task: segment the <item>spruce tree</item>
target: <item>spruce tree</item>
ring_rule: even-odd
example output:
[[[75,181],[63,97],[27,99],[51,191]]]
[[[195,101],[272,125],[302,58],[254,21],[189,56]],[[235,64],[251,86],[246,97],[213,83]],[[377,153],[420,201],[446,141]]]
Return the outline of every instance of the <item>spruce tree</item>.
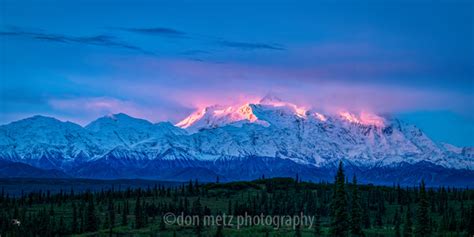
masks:
[[[85,231],[85,222],[84,205],[85,205],[83,201],[79,209],[80,225],[79,232],[81,233]]]
[[[128,225],[127,212],[125,208],[125,204],[124,203],[124,207],[122,211],[122,226],[126,226]]]
[[[383,221],[382,212],[380,208],[380,206],[379,206],[375,215],[375,221],[374,225],[380,228],[383,227]]]
[[[200,202],[200,198],[199,197],[193,202],[192,213],[193,215],[197,215],[198,217],[198,223],[195,223],[195,232],[198,237],[202,236],[202,228],[203,230],[202,221],[202,214],[203,216],[202,210],[202,206]]]
[[[215,237],[222,237],[224,236],[223,231],[223,227],[222,223],[221,223],[217,225],[217,229],[216,232]]]
[[[94,232],[98,230],[99,222],[98,224],[98,219],[96,215],[95,210],[94,202],[92,197],[90,197],[86,212],[86,216],[85,231],[90,232]]]
[[[228,209],[227,213],[228,215],[232,215],[232,202],[230,198],[228,201]]]
[[[166,230],[166,225],[164,221],[164,217],[162,217],[161,216],[159,225],[160,231],[162,231]]]
[[[411,209],[409,204],[406,212],[405,221],[403,229],[403,237],[412,237],[412,230]]]
[[[109,215],[107,213],[105,216],[104,224],[103,222],[103,227],[104,229],[108,229],[110,225]]]
[[[474,204],[471,205],[471,206],[469,222],[468,223],[468,231],[467,229],[469,236],[474,236]]]
[[[138,194],[135,204],[135,213],[134,211],[135,217],[135,227],[136,229],[140,229],[140,228],[144,227],[145,222],[144,221],[143,211],[142,208],[141,203],[140,194]]]
[[[335,179],[333,198],[331,206],[332,210],[332,214],[331,223],[330,227],[332,236],[337,237],[345,237],[348,235],[349,225],[349,216],[347,208],[347,195],[345,191],[345,177],[342,162],[340,162],[338,170]]]
[[[400,216],[399,211],[397,208],[394,216],[395,233],[395,236],[397,237],[401,237],[400,228],[400,224],[401,220]]]
[[[362,218],[363,220],[363,224],[364,228],[368,229],[369,228],[371,227],[370,215],[368,214],[370,214],[369,211],[370,213],[368,206],[365,206],[365,208],[363,208],[363,214]]]
[[[298,224],[295,228],[295,237],[302,237],[301,230],[301,224]]]
[[[417,237],[427,237],[431,235],[431,230],[429,214],[429,204],[425,188],[425,184],[423,179],[420,186],[420,192],[416,218],[415,235]]]
[[[59,236],[64,236],[66,233],[66,228],[63,216],[61,214],[58,227],[58,231],[57,231]]]
[[[73,201],[72,205],[73,213],[71,227],[71,231],[73,234],[77,233],[78,230],[77,229],[78,222],[77,219],[77,209],[75,204]]]
[[[109,231],[109,236],[112,236],[113,232],[113,229],[115,225],[115,209],[112,198],[110,196],[108,206],[108,213],[107,213],[109,221],[108,225]]]
[[[321,236],[322,234],[321,226],[321,222],[320,217],[319,210],[317,210],[315,215],[314,222],[315,222],[314,225],[314,236],[317,237]]]
[[[193,195],[194,191],[192,180],[189,180],[188,189],[188,193],[189,195]]]
[[[351,225],[350,229],[352,237],[353,236],[364,236],[364,234],[361,227],[362,225],[362,209],[360,203],[360,199],[358,191],[356,176],[354,174],[353,179],[352,202],[351,203],[352,208],[351,213]]]

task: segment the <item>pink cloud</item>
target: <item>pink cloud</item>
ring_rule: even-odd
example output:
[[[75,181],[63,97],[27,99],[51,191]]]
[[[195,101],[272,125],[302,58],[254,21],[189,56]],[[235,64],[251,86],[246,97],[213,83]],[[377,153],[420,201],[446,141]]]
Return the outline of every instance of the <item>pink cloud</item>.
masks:
[[[185,117],[194,109],[215,104],[223,105],[257,101],[268,93],[272,92],[289,101],[308,108],[314,108],[329,112],[343,109],[351,111],[364,111],[380,113],[392,113],[409,110],[424,109],[435,109],[462,110],[471,106],[472,96],[446,90],[402,84],[397,81],[390,82],[384,81],[382,75],[392,72],[419,70],[419,65],[408,62],[393,63],[385,62],[345,62],[333,63],[311,67],[287,67],[283,66],[233,63],[219,64],[218,63],[171,59],[138,58],[130,61],[110,61],[115,68],[114,72],[105,76],[71,79],[81,83],[80,86],[107,92],[105,97],[54,101],[50,104],[59,109],[69,109],[78,110],[79,105],[96,113],[123,112],[155,121],[164,120],[177,121]],[[357,75],[370,75],[370,80],[357,80]],[[125,96],[126,100],[111,99],[121,97]],[[114,90],[110,92],[110,85],[114,85]],[[348,72],[354,75],[342,75]],[[339,75],[338,71],[346,72]],[[380,83],[376,78],[381,78]]]

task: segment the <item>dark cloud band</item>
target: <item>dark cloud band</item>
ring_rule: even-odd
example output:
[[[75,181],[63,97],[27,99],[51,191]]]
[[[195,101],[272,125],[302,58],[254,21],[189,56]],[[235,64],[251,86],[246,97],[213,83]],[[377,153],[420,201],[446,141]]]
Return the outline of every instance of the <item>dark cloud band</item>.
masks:
[[[141,34],[147,35],[160,36],[168,37],[181,38],[187,38],[187,34],[184,32],[170,28],[162,27],[156,27],[152,28],[115,28],[124,31]]]
[[[232,48],[236,48],[244,50],[255,50],[259,49],[276,50],[285,50],[285,48],[279,45],[270,44],[262,43],[253,43],[243,42],[225,41],[218,41],[217,44],[223,46]]]
[[[120,41],[116,37],[107,35],[98,35],[83,37],[70,36],[66,35],[58,34],[45,33],[41,32],[18,30],[19,29],[14,29],[7,31],[0,31],[0,36],[13,37],[25,37],[36,40],[41,40],[62,43],[73,43],[91,45],[107,47],[111,47],[122,48],[137,51],[141,53],[148,54],[155,54],[151,52],[146,50],[145,50],[140,47]]]

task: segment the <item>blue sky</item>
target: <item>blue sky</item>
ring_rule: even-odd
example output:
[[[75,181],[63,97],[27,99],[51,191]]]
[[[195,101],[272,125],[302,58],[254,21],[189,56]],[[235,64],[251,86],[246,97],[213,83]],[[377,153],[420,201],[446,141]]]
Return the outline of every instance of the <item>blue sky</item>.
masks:
[[[216,103],[228,103],[261,97],[270,92],[297,103],[325,111],[341,108],[396,115],[419,126],[435,139],[459,145],[474,145],[474,3],[470,1],[304,1],[297,3],[287,1],[43,1],[0,0],[0,98],[1,124],[36,114],[44,114],[84,124],[97,117],[109,113],[123,112],[154,121],[168,120],[175,122],[199,107]]]

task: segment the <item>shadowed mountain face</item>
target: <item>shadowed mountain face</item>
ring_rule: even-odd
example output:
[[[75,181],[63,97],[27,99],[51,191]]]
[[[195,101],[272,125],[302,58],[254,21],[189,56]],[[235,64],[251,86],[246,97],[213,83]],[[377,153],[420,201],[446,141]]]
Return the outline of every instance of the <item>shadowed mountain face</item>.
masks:
[[[431,185],[454,185],[463,186],[474,183],[474,161],[472,149],[455,147],[451,145],[435,143],[416,127],[393,118],[364,113],[350,113],[345,111],[335,114],[323,114],[272,98],[265,98],[260,103],[239,105],[230,107],[214,106],[201,109],[176,125],[168,123],[152,123],[123,114],[118,114],[100,118],[84,127],[68,122],[62,122],[53,118],[37,116],[0,126],[0,168],[7,170],[2,176],[40,176],[62,177],[63,172],[73,177],[111,179],[120,178],[144,178],[183,181],[196,178],[203,181],[214,181],[218,175],[222,181],[255,179],[264,175],[268,177],[297,175],[306,180],[332,180],[334,167],[341,160],[345,163],[349,173],[357,175],[361,181],[383,184],[400,183],[410,185],[424,179]],[[23,172],[29,169],[35,169],[45,172]]]

